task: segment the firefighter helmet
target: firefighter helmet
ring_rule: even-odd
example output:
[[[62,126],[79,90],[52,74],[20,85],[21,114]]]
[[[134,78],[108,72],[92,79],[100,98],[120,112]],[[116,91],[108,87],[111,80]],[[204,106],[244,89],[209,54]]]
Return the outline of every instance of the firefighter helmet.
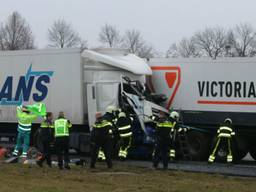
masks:
[[[119,119],[121,117],[126,117],[126,114],[124,112],[120,112],[118,115]]]
[[[106,110],[108,113],[113,113],[116,109],[116,107],[112,105],[111,105],[107,107]]]
[[[224,123],[228,124],[232,124],[232,120],[230,118],[226,118],[224,121]]]
[[[175,111],[173,111],[172,113],[171,111],[170,117],[176,120],[180,119],[179,118],[179,113]]]

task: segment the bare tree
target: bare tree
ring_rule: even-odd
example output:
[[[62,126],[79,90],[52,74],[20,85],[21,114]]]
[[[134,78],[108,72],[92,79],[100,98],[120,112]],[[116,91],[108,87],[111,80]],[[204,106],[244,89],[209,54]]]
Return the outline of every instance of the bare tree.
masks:
[[[191,57],[199,57],[200,55],[200,51],[199,51],[194,39],[195,38],[191,38],[189,39],[184,38],[179,42],[179,46],[178,49],[181,56],[186,58]]]
[[[180,55],[178,51],[178,48],[176,43],[173,43],[169,48],[166,53],[166,58],[176,58],[180,57]]]
[[[204,31],[196,33],[194,37],[196,43],[202,51],[203,51],[209,56],[214,59],[215,59],[222,54],[224,54],[226,43],[226,37],[227,37],[226,33],[224,29],[219,27],[215,27],[217,28],[206,28]]]
[[[133,30],[129,30],[125,33],[123,45],[124,47],[129,49],[131,53],[137,53],[138,51],[142,46],[144,42],[139,31]]]
[[[236,41],[234,35],[233,30],[229,30],[227,34],[225,49],[225,51],[224,56],[227,57],[233,57],[238,56],[237,52],[235,48],[235,45]]]
[[[147,43],[143,43],[145,44],[138,50],[137,55],[142,58],[152,58],[157,54],[153,46]]]
[[[199,57],[200,55],[200,53],[197,46],[196,45],[194,39],[192,38],[188,39],[184,38],[178,43],[178,45],[175,44],[171,45],[167,52],[167,57],[182,57],[186,58],[193,57]]]
[[[246,24],[241,24],[236,26],[234,29],[234,40],[233,45],[235,49],[237,52],[238,56],[242,57],[251,56],[255,53],[255,46],[256,34],[254,28],[249,24],[244,23]]]
[[[140,32],[136,30],[127,30],[125,34],[123,40],[123,48],[129,49],[130,52],[135,54],[139,56],[139,57],[146,58],[150,58],[154,56],[155,54],[155,52],[153,46],[145,42]]]
[[[75,47],[80,48],[84,47],[87,44],[86,41],[82,40],[77,32],[73,30],[72,26],[69,24],[64,20],[58,20],[54,22],[54,23],[48,30],[48,39],[50,43],[49,44],[50,47],[69,48]]]
[[[120,47],[121,43],[122,43],[122,39],[119,32],[116,28],[117,27],[107,24],[105,24],[101,29],[101,30],[99,34],[99,40],[102,44],[106,44],[107,46],[112,48],[113,47]]]
[[[35,48],[34,43],[34,37],[33,37],[31,29],[29,25],[21,15],[17,12],[13,12],[8,18],[6,22],[3,24],[1,24],[0,31],[0,46],[1,50],[14,50],[31,49]]]

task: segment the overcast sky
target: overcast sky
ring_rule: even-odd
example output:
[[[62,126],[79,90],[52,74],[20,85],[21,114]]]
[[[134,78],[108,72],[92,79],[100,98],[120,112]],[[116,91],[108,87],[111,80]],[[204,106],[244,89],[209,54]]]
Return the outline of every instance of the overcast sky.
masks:
[[[145,40],[149,42],[159,51],[166,51],[171,44],[179,40],[183,37],[189,37],[195,32],[203,29],[207,26],[211,27],[219,25],[228,28],[236,24],[247,22],[256,27],[256,0],[0,0],[1,4],[0,9],[0,22],[4,21],[13,11],[17,11],[25,18],[32,28],[35,38],[36,44],[39,48],[43,48],[47,46],[47,30],[54,20],[61,18],[72,24],[73,28],[78,31],[81,36],[88,41],[90,47],[94,47],[100,45],[98,41],[98,34],[101,26],[107,23],[114,25],[122,32],[128,29],[136,29],[141,32]]]

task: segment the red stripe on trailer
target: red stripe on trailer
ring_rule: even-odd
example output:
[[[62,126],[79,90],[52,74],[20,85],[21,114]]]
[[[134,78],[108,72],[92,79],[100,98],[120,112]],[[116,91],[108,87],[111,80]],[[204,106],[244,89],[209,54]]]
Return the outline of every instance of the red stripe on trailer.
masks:
[[[218,105],[256,105],[256,102],[244,101],[220,101],[204,100],[198,100],[197,103],[199,104],[203,104]]]

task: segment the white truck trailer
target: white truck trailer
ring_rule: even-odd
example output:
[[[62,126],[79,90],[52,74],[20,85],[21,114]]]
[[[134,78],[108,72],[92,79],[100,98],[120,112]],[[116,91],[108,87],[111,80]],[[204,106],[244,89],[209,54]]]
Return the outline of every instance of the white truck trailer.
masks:
[[[71,136],[71,147],[86,152],[88,151],[89,142],[88,135],[91,126],[95,120],[95,112],[99,111],[104,113],[107,106],[113,105],[122,107],[137,115],[138,125],[142,130],[145,129],[143,114],[149,115],[160,110],[167,112],[166,109],[149,101],[144,94],[145,75],[151,75],[152,71],[148,65],[140,58],[123,50],[107,49],[109,50],[86,50],[81,53],[79,49],[50,49],[46,50],[12,51],[0,52],[0,142],[7,142],[14,141],[16,130],[17,121],[16,116],[16,106],[31,104],[35,102],[43,102],[47,105],[47,110],[53,112],[56,119],[59,111],[63,111],[68,119],[72,122],[74,129]],[[36,124],[33,128],[35,129],[40,125]],[[40,123],[40,118],[36,123]]]
[[[254,160],[256,157],[256,112],[256,77],[255,73],[256,69],[256,58],[218,58],[215,60],[204,58],[193,59],[155,58],[148,62],[154,74],[148,80],[149,87],[157,93],[163,93],[169,98],[162,104],[168,109],[180,111],[183,124],[194,127],[189,133],[190,151],[195,159],[206,159],[209,154],[213,139],[219,124],[227,117],[231,118],[236,132],[235,151],[237,160],[243,158],[249,151]],[[220,150],[219,156],[223,155],[226,151]]]

